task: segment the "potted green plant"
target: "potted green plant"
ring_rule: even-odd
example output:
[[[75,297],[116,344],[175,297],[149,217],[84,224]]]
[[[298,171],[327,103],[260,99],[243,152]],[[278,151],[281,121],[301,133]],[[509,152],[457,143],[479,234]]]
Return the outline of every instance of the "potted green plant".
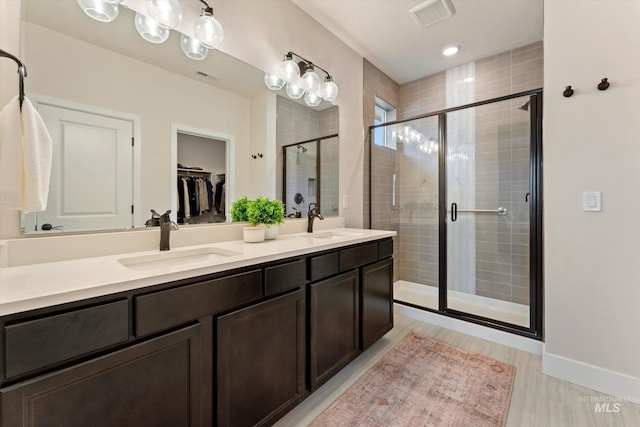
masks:
[[[232,204],[231,212],[232,222],[248,222],[247,211],[247,206],[249,201],[246,196],[236,200]]]
[[[278,225],[284,222],[284,208],[281,202],[277,199],[272,200],[266,197],[258,197],[249,201],[247,205],[247,214],[248,222],[253,226],[264,225],[266,228],[266,239],[275,239],[278,234]]]
[[[232,203],[231,213],[232,221],[235,222],[249,222],[248,213],[248,208],[251,201],[246,197],[238,199]],[[265,238],[265,228],[250,223],[251,226],[247,226],[243,228],[243,240],[250,243],[255,242],[262,242]]]

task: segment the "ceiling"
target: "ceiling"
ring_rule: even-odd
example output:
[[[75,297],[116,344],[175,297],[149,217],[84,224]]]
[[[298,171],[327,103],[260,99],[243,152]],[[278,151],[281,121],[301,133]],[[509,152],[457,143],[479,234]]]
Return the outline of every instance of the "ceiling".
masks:
[[[452,17],[422,29],[410,14],[410,9],[425,2],[427,0],[290,0],[399,84],[437,73],[452,67],[500,53],[541,40],[543,36],[543,0],[451,0],[456,12]],[[440,53],[444,46],[460,45],[460,52],[452,57],[445,57]]]

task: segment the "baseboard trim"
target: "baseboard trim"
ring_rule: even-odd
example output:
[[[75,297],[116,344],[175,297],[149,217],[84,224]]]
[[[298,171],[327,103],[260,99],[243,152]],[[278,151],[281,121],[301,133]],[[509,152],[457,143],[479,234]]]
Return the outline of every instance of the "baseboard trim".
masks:
[[[542,355],[542,372],[547,375],[555,377],[599,392],[611,395],[621,399],[636,403],[640,403],[640,378],[638,378],[592,365],[572,359],[570,359],[544,351]]]
[[[394,303],[394,311],[399,314],[417,320],[473,336],[537,355],[542,355],[542,342],[537,340],[513,334],[488,327],[445,316],[416,308]]]

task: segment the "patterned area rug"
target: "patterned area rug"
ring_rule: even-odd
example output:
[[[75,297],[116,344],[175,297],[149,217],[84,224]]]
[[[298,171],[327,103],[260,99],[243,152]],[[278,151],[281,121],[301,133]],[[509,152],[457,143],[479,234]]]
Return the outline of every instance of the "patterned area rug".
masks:
[[[310,425],[315,427],[358,426],[465,426],[505,426],[515,374],[514,366],[428,338],[411,333],[402,340],[372,368],[314,420]]]

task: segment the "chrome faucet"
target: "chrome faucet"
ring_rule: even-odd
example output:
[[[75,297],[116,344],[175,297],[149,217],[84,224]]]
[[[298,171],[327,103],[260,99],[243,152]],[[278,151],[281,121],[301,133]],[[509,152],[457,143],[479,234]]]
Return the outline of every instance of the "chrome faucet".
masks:
[[[170,231],[179,229],[178,225],[174,222],[170,220],[170,216],[171,210],[167,210],[164,214],[160,216],[160,225],[161,233],[160,242],[160,246],[159,250],[162,251],[170,250]]]
[[[316,217],[321,220],[324,220],[323,216],[318,212],[317,204],[315,203],[309,203],[308,218],[308,223],[307,232],[312,234],[313,230],[313,226],[314,220]]]

